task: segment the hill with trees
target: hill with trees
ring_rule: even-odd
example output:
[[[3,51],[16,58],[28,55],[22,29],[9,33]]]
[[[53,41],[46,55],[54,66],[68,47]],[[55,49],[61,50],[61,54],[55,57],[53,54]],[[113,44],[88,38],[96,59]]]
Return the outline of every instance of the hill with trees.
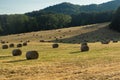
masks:
[[[90,13],[88,12],[100,12],[113,11],[117,9],[120,5],[120,0],[112,0],[114,1],[110,1],[105,3],[100,4],[96,5],[98,4],[83,5],[77,5],[66,2],[63,2],[63,3],[52,6],[50,6],[44,9],[38,11],[34,11],[31,13],[32,12],[26,14],[32,15],[33,14],[37,14],[38,13],[39,14],[41,12],[48,12],[59,13],[71,15],[72,14],[76,14],[86,12]]]
[[[116,12],[116,14],[115,14],[113,19],[110,25],[110,28],[119,32],[120,32],[120,6]]]
[[[114,14],[114,12],[118,6],[120,2],[120,0],[114,0],[109,2],[97,5],[88,5],[84,6],[74,5],[70,3],[63,3],[52,6],[39,11],[36,11],[23,14],[19,14],[5,15],[0,15],[0,34],[2,35],[11,34],[22,33],[34,31],[48,30],[62,28],[74,26],[77,26],[91,24],[107,22],[109,22],[111,21]]]

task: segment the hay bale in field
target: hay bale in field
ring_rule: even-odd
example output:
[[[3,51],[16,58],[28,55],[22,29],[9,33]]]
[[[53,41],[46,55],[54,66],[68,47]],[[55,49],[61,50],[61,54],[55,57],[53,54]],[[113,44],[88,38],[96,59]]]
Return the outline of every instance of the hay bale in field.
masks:
[[[22,40],[19,42],[24,42]]]
[[[101,41],[102,44],[109,44],[110,42],[110,40],[105,40],[107,41]]]
[[[31,41],[29,40],[25,41],[29,43]]]
[[[28,51],[26,54],[26,59],[28,60],[33,59],[37,59],[39,56],[38,52],[36,51]]]
[[[40,42],[46,42],[44,40],[40,40]]]
[[[2,49],[8,49],[8,45],[2,45]]]
[[[50,40],[52,37],[49,37]]]
[[[61,36],[58,38],[63,38]]]
[[[71,32],[71,30],[68,31]]]
[[[52,45],[52,48],[58,48],[59,46],[60,45],[56,43]]]
[[[87,43],[82,43],[81,46],[81,52],[89,51],[89,47],[88,47]]]
[[[22,44],[17,44],[17,47],[22,47]]]
[[[1,41],[1,44],[5,44],[5,41]]]
[[[8,45],[10,46],[8,47],[13,48],[14,46],[14,44],[12,43]]]
[[[37,33],[36,36],[39,36]]]
[[[19,49],[15,49],[12,51],[12,55],[15,56],[20,56],[22,53],[23,52]]]
[[[27,42],[25,42],[24,41],[23,46],[27,46]]]
[[[113,43],[117,43],[118,41],[117,40],[113,40]]]
[[[52,42],[50,41],[45,41],[48,42]]]
[[[62,36],[65,37],[65,35]]]
[[[7,40],[6,43],[9,43]]]

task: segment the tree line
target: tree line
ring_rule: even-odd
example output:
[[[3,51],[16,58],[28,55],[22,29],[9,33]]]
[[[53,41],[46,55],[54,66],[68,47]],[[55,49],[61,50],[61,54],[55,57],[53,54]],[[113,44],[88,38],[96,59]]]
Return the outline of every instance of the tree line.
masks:
[[[120,32],[120,7],[119,7],[116,12],[113,19],[112,20],[111,24],[110,25],[110,29]]]
[[[97,12],[87,13],[81,13],[74,15],[70,15],[55,13],[49,13],[51,12],[45,13],[43,12],[31,14],[22,14],[6,15],[0,15],[0,34],[3,35],[12,34],[28,32],[35,31],[46,30],[62,28],[74,26],[77,26],[89,24],[99,23],[111,21],[112,17],[114,13],[113,11],[109,12],[111,11],[105,11],[107,12],[103,12],[95,13]]]

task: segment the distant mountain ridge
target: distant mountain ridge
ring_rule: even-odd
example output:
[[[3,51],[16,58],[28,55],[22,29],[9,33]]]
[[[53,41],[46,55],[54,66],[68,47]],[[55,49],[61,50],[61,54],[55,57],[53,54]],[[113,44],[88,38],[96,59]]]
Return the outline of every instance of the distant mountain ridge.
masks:
[[[76,14],[84,12],[100,12],[113,11],[117,9],[120,5],[120,0],[113,0],[108,2],[100,4],[96,5],[98,4],[83,5],[79,6],[81,5],[75,5],[71,3],[65,2],[51,6],[48,7],[38,11],[30,12],[31,13],[38,13],[42,12],[47,13],[45,12],[59,13],[72,15],[70,14]]]

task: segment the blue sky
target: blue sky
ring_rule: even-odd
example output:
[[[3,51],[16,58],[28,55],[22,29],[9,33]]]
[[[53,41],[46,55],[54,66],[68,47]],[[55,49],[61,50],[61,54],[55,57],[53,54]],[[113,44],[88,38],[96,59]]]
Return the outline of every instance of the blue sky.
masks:
[[[98,4],[110,1],[112,0],[0,0],[0,14],[16,14],[20,13],[20,14],[33,11],[35,10],[39,10],[44,8],[50,6],[64,2],[69,2],[74,4],[83,5],[91,4],[95,3],[93,4]]]

